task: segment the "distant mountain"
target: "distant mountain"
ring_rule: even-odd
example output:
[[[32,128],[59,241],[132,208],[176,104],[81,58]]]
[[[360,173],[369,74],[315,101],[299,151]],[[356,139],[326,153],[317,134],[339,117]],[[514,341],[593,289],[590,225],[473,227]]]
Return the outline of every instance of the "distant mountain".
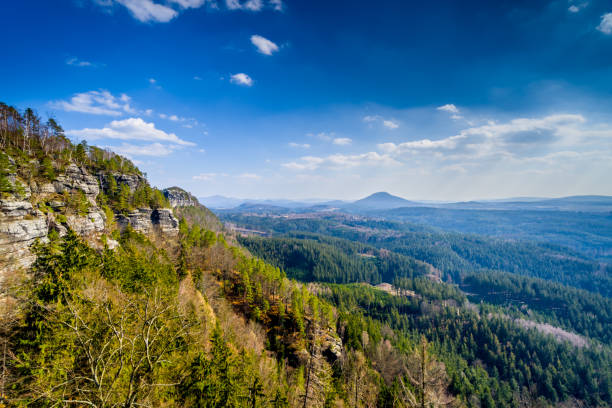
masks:
[[[217,209],[238,209],[242,206],[246,205],[250,206],[259,205],[263,206],[282,207],[288,209],[303,209],[314,206],[320,206],[339,207],[346,204],[347,202],[339,200],[313,199],[296,200],[282,199],[244,199],[214,195],[216,196],[203,197],[199,198],[200,202],[210,208]]]
[[[209,208],[216,209],[225,209],[234,208],[240,205],[247,200],[231,197],[227,197],[219,195],[212,195],[214,196],[203,197],[199,197],[199,200],[201,203]]]
[[[478,210],[536,210],[559,211],[605,212],[612,211],[612,196],[600,196],[590,195],[588,196],[573,196],[557,198],[541,198],[537,199],[519,198],[512,200],[478,201],[450,203],[439,205],[430,205],[431,207],[444,208]]]
[[[392,195],[386,192],[378,192],[345,206],[346,209],[353,210],[381,210],[413,206],[422,206],[422,204],[404,199],[400,197]]]

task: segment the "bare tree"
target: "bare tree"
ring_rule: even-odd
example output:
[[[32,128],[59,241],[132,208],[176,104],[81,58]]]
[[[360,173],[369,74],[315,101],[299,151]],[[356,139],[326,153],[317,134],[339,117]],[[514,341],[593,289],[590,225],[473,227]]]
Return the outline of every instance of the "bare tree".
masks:
[[[404,378],[400,378],[401,393],[400,400],[400,406],[414,408],[433,408],[454,406],[456,402],[454,398],[447,392],[448,380],[444,364],[435,360],[428,350],[428,343],[423,336],[421,341],[410,358],[405,361],[404,370]]]

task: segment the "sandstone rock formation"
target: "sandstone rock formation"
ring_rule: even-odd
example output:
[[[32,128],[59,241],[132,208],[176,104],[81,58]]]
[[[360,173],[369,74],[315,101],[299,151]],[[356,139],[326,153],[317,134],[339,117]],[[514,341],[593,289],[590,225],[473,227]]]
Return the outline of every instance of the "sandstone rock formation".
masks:
[[[40,183],[32,182],[29,186],[20,181],[24,187],[22,197],[10,197],[0,200],[0,288],[6,273],[12,270],[29,267],[35,259],[29,248],[37,239],[45,241],[51,228],[63,235],[70,228],[83,237],[97,239],[105,229],[106,218],[103,211],[98,207],[96,199],[110,178],[114,177],[118,184],[126,184],[133,191],[147,180],[139,175],[114,173],[106,175],[101,173],[95,176],[75,164],[70,164],[62,174],[58,175],[52,183]],[[178,221],[174,216],[171,209],[156,209],[142,208],[125,215],[116,215],[118,226],[123,227],[130,225],[139,232],[146,233],[158,232],[172,236],[178,234]],[[69,214],[60,223],[56,212],[66,206],[61,194],[82,192],[91,206],[85,215]],[[39,210],[39,206],[45,210],[46,214]],[[12,183],[19,181],[13,177]]]

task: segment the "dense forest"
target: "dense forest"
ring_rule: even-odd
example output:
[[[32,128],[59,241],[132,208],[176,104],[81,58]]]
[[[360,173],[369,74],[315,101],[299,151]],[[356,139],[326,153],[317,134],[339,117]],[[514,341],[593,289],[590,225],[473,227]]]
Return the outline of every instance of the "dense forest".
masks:
[[[395,277],[410,277],[427,274],[431,269],[425,264],[409,257],[387,251],[381,250],[371,246],[340,239],[314,235],[305,235],[308,239],[292,238],[275,238],[269,239],[245,237],[239,238],[239,242],[255,255],[283,269],[292,278],[304,281],[316,281],[337,283],[366,282],[374,284],[393,281]]]
[[[600,261],[611,261],[612,247],[612,238],[609,233],[612,229],[612,216],[609,212],[564,211],[538,210],[490,210],[430,208],[411,207],[375,212],[371,215],[392,220],[408,222],[437,227],[447,231],[452,231],[515,239],[536,241],[546,243],[553,243],[571,248],[581,252]]]
[[[612,293],[612,265],[601,264],[571,249],[549,244],[502,240],[483,236],[444,232],[419,225],[338,215],[291,219],[227,213],[222,215],[223,219],[248,228],[280,234],[302,233],[306,232],[332,236],[358,242],[394,252],[428,263],[442,272],[444,280],[460,281],[461,274],[482,270],[496,270],[554,281],[599,293],[609,297]]]

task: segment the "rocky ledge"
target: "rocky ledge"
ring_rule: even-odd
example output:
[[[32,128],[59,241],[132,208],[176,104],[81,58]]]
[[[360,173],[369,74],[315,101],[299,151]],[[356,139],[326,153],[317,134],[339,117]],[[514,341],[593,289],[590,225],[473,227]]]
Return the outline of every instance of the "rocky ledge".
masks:
[[[200,204],[196,197],[195,197],[186,191],[178,187],[171,187],[164,190],[163,192],[165,196],[168,200],[170,204],[173,208],[180,207],[199,206]]]
[[[158,209],[152,210],[148,208],[140,208],[140,209],[133,211],[126,215],[120,214],[116,216],[120,228],[125,228],[129,225],[136,231],[147,234],[156,231],[156,230],[165,234],[172,235],[178,234],[178,220],[175,218],[170,209]]]

